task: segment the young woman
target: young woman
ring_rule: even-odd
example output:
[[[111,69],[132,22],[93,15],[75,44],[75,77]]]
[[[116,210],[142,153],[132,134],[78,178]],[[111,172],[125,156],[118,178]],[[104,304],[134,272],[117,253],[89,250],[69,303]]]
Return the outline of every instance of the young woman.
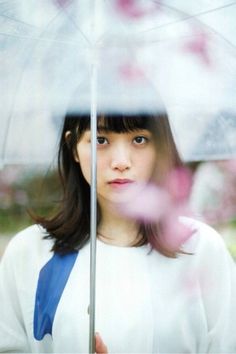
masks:
[[[191,229],[191,237],[178,249],[169,248],[163,241],[161,222],[140,221],[126,215],[120,208],[136,196],[130,187],[149,184],[164,185],[167,174],[173,169],[182,166],[166,115],[108,115],[100,114],[98,118],[97,149],[97,199],[98,203],[97,240],[96,319],[96,329],[102,336],[96,335],[96,352],[127,353],[236,353],[236,336],[234,332],[236,323],[236,277],[235,266],[220,236],[208,226],[192,219],[182,218],[179,222]],[[37,218],[37,224],[19,233],[11,242],[2,260],[0,276],[0,352],[32,352],[81,353],[88,352],[89,308],[89,246],[91,133],[89,115],[67,115],[63,128],[59,150],[59,172],[62,184],[63,198],[57,214],[51,219]]]

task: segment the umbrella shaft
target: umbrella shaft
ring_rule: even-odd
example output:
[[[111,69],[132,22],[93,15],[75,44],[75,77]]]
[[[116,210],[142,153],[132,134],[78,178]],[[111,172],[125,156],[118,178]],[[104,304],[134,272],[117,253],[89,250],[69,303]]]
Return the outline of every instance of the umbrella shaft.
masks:
[[[90,318],[89,327],[89,353],[95,353],[95,312],[96,280],[96,247],[97,225],[97,182],[96,184],[97,176],[97,135],[97,109],[96,105],[97,101],[96,92],[96,62],[92,65],[91,82],[91,193],[90,204],[91,208],[90,223],[90,301],[89,314]]]

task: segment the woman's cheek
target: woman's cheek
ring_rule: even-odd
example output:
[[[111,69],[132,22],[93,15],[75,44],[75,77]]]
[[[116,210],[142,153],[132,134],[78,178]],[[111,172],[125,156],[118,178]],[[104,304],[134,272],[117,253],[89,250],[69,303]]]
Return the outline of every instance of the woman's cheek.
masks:
[[[84,149],[84,151],[80,151],[79,157],[79,161],[82,173],[86,181],[90,184],[91,180],[91,155],[90,151],[87,151],[87,149]]]
[[[107,159],[108,160],[104,153],[98,152],[97,155],[97,174],[102,174],[100,173],[104,174],[108,167],[108,163]]]
[[[80,164],[81,166],[81,170],[84,177],[86,181],[90,184],[91,178],[91,174],[90,170],[91,170],[90,164]]]

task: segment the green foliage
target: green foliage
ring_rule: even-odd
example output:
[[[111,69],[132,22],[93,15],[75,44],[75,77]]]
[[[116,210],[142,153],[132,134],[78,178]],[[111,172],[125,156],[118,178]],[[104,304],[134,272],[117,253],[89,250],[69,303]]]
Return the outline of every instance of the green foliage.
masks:
[[[27,173],[21,178],[8,185],[5,182],[5,187],[2,193],[2,202],[0,206],[0,230],[1,234],[11,235],[35,222],[30,215],[31,214],[43,216],[50,216],[53,212],[60,198],[60,187],[58,178],[56,173],[53,171],[45,174],[41,172],[35,173]]]
[[[236,242],[234,243],[228,244],[228,249],[235,261],[236,259]]]

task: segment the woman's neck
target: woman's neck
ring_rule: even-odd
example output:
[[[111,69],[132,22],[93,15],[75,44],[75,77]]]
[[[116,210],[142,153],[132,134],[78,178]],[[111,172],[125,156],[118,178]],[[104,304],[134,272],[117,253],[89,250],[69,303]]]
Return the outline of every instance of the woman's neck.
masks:
[[[110,208],[109,212],[102,210],[102,216],[101,221],[98,227],[98,238],[105,243],[108,243],[114,245],[126,247],[134,245],[139,241],[140,241],[141,237],[138,233],[139,228],[138,223],[132,220],[127,219],[120,215],[116,212],[112,212]]]

